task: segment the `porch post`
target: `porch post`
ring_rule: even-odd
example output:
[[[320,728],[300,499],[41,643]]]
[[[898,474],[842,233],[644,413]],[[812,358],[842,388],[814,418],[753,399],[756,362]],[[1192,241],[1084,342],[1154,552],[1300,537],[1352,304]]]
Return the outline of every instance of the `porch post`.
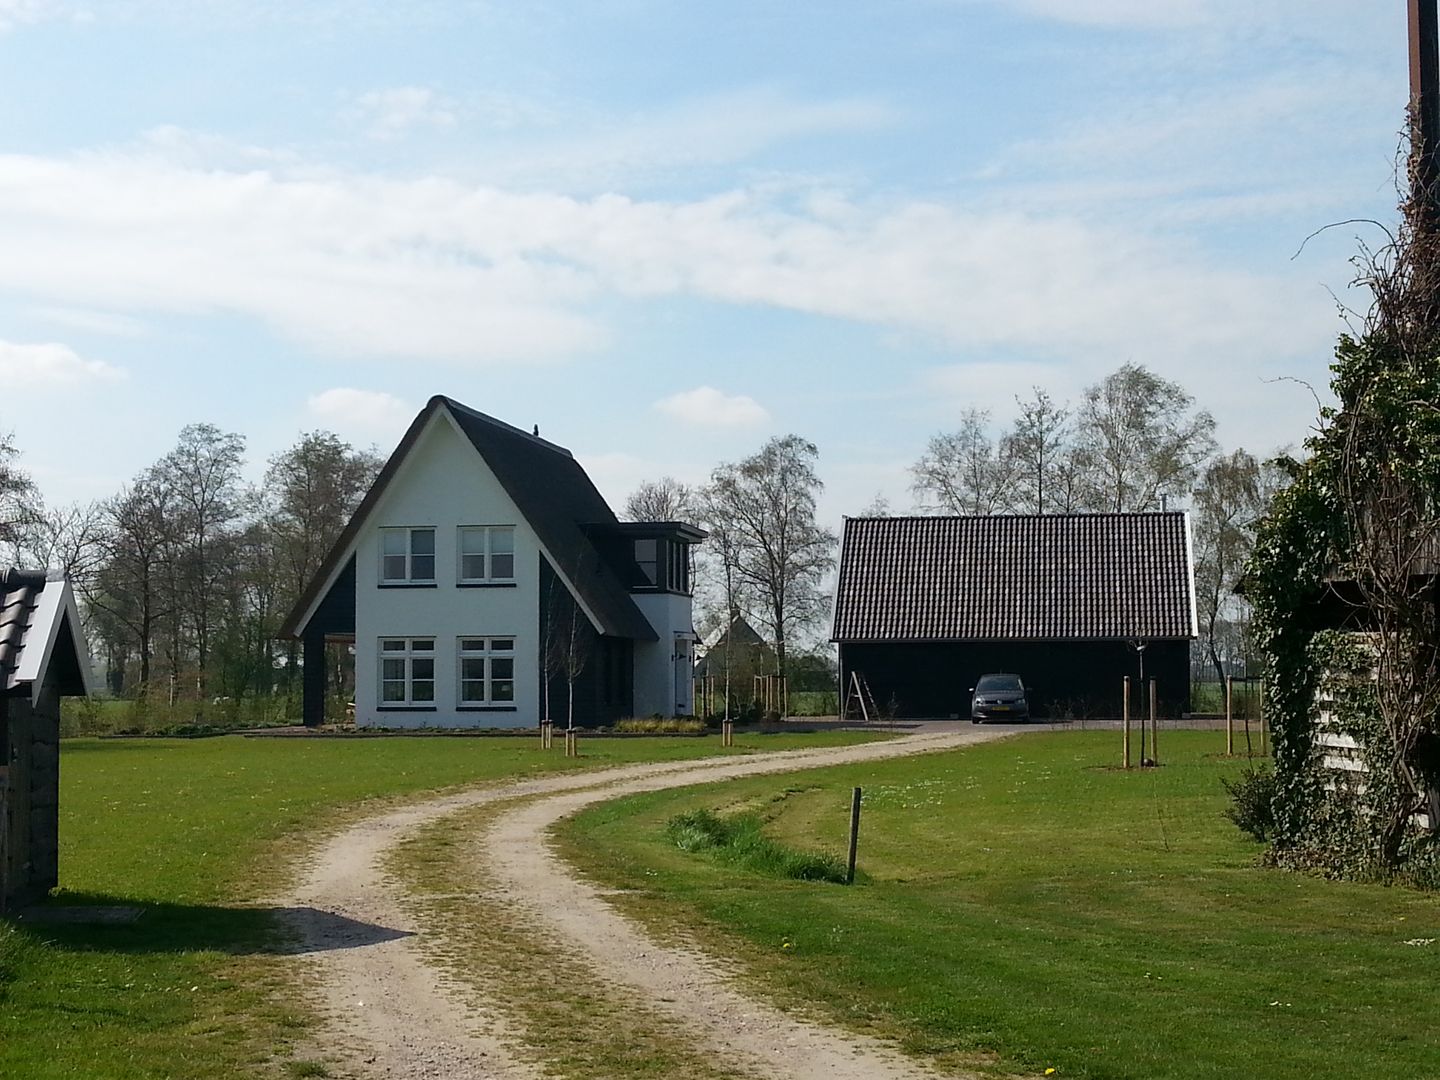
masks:
[[[323,632],[307,630],[303,639],[302,718],[305,727],[319,727],[325,722],[326,659],[325,641]]]

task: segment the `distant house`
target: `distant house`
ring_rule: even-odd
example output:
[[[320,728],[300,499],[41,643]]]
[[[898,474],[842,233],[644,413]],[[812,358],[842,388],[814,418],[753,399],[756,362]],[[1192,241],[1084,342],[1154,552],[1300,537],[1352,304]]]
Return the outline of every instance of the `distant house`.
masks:
[[[776,651],[744,616],[736,612],[729,624],[710,635],[702,644],[702,654],[695,666],[695,678],[713,677],[723,682],[728,669],[733,679],[743,684],[744,693],[749,693],[749,681],[756,675],[774,674],[776,667]]]
[[[5,691],[0,696],[0,850],[0,910],[41,898],[58,883],[59,727],[61,697],[87,695],[93,688],[88,655],[73,594],[63,576],[14,569],[0,572],[0,677]]]
[[[893,704],[898,716],[913,718],[968,718],[969,692],[980,675],[991,672],[1016,673],[1031,687],[1031,708],[1093,716],[1118,716],[1124,676],[1156,678],[1158,696],[1168,712],[1189,710],[1189,644],[1196,635],[1192,550],[1187,514],[1173,512],[1024,516],[849,518],[844,526],[832,639],[838,646],[842,688],[860,675],[880,709]]]
[[[564,723],[572,681],[576,723],[594,726],[631,715],[690,713],[693,642],[690,548],[706,534],[682,522],[620,523],[569,450],[439,395],[419,413],[281,631],[304,642],[303,719],[312,726],[325,719],[326,642],[352,645],[355,659],[355,720],[362,727],[533,727],[544,716],[548,684],[551,719]]]

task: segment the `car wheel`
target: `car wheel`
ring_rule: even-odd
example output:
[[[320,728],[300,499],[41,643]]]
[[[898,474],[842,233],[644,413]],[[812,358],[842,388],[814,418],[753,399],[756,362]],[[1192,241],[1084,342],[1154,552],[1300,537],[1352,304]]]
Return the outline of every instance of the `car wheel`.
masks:
[[[981,723],[980,718],[972,717],[972,723],[977,725]]]

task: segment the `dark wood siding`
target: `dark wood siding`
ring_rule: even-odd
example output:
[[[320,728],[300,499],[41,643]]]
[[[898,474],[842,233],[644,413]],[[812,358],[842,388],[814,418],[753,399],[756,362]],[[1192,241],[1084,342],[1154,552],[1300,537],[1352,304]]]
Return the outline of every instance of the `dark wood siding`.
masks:
[[[1077,717],[1110,717],[1120,715],[1123,679],[1128,674],[1136,681],[1132,712],[1143,712],[1143,694],[1138,688],[1140,661],[1135,650],[1125,641],[1033,642],[841,644],[839,652],[843,676],[847,681],[852,671],[862,674],[881,710],[893,703],[899,718],[969,718],[970,687],[986,672],[1018,673],[1031,689],[1030,702],[1037,716],[1067,711]],[[1144,655],[1145,677],[1156,679],[1162,712],[1171,716],[1190,709],[1189,641],[1149,642]]]

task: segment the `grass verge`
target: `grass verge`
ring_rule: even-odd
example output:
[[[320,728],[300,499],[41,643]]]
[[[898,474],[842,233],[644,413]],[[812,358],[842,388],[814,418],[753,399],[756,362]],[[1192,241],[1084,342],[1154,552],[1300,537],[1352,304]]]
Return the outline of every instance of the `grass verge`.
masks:
[[[305,1072],[324,1067],[322,1062],[296,1059],[304,1050],[309,1020],[290,965],[277,958],[277,923],[260,898],[276,893],[310,838],[373,806],[449,787],[636,762],[686,759],[720,753],[719,738],[583,741],[579,760],[539,750],[537,737],[518,738],[329,740],[219,738],[204,740],[66,740],[62,745],[61,891],[49,907],[83,904],[140,907],[145,914],[133,924],[104,926],[0,920],[0,1076],[39,1080],[171,1078],[185,1080]],[[737,753],[854,741],[854,735],[741,737]]]
[[[614,901],[656,930],[738,959],[747,977],[782,1004],[817,1009],[838,1023],[900,1041],[918,1056],[969,1067],[990,1054],[999,1069],[1095,1078],[1408,1078],[1440,1075],[1440,1051],[1431,1006],[1440,941],[1440,897],[1407,890],[1337,883],[1258,868],[1258,846],[1224,820],[1223,778],[1236,779],[1246,763],[1220,759],[1215,732],[1167,733],[1163,768],[1125,773],[1112,767],[1117,737],[1107,731],[1033,735],[945,754],[805,772],[805,789],[777,791],[786,780],[771,777],[637,796],[591,808],[559,827],[561,850],[599,883],[622,890]],[[844,850],[850,788],[865,787],[860,853],[864,882],[852,888],[790,880],[677,848],[666,825],[684,813],[757,814],[775,843],[805,850]]]

